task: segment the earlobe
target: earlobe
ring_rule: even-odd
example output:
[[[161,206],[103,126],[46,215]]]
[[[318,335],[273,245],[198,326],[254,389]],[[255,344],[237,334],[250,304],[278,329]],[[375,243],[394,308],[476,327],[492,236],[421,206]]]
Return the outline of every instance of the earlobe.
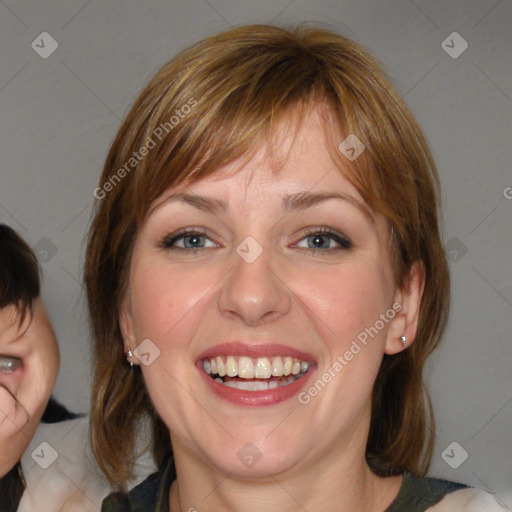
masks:
[[[418,260],[412,264],[407,282],[395,293],[395,303],[399,303],[401,307],[394,319],[391,321],[384,352],[390,355],[400,352],[412,344],[416,336],[418,327],[421,302],[425,285],[425,268],[423,262]]]
[[[123,341],[124,352],[128,363],[132,366],[138,362],[135,360],[133,352],[136,346],[131,310],[128,299],[125,299],[122,304],[119,319],[119,325],[121,334]]]

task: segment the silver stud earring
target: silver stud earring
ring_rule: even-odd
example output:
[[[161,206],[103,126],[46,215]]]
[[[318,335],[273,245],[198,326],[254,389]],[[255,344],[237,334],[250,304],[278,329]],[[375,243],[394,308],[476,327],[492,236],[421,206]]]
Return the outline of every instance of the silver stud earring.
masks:
[[[127,357],[130,361],[129,360],[130,366],[131,367],[133,367],[133,361],[131,360],[133,356],[133,354],[131,350],[131,348],[129,348],[126,355],[127,355]]]
[[[406,337],[402,335],[400,339],[401,343],[404,348],[407,346],[407,342]]]

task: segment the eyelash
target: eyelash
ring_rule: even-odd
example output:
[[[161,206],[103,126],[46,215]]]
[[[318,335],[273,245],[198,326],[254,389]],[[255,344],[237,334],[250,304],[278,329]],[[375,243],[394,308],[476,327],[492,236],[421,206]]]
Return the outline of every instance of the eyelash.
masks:
[[[347,250],[352,248],[352,241],[328,228],[323,227],[311,230],[305,230],[300,233],[301,237],[297,243],[305,239],[316,235],[325,236],[335,241],[340,246],[326,250],[319,249],[301,248],[307,254],[318,255],[322,253],[330,254],[342,250]],[[184,230],[177,233],[165,236],[159,243],[159,247],[166,250],[171,250],[186,253],[194,252],[195,255],[198,251],[209,248],[185,248],[177,247],[173,245],[178,240],[194,236],[202,236],[209,238],[205,232],[194,229]]]

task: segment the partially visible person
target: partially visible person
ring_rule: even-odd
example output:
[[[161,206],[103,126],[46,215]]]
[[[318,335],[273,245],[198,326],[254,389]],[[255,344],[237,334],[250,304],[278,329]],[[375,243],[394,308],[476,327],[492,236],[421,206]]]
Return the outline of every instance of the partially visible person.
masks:
[[[48,403],[57,378],[59,363],[59,353],[55,336],[40,297],[39,265],[35,255],[28,245],[8,226],[0,225],[0,470],[1,510],[15,510],[24,488],[19,461],[33,436]]]
[[[36,432],[40,422],[53,423],[77,419],[81,416],[71,413],[51,396],[59,371],[59,352],[56,338],[40,295],[40,268],[36,255],[24,240],[12,228],[0,224],[0,512],[16,511],[25,492],[30,490],[21,460]],[[42,510],[45,505],[40,503],[31,510]],[[50,502],[47,510],[56,510]]]
[[[78,418],[51,424],[41,424],[21,460],[21,465],[26,482],[26,489],[19,504],[17,512],[99,512],[103,500],[112,490],[94,459],[90,445],[89,415],[85,415]],[[138,484],[156,469],[148,452],[138,460],[134,468],[136,475],[132,485]],[[39,463],[44,450],[44,458],[58,456],[47,469]],[[47,443],[51,447],[49,453],[47,446],[41,443]]]
[[[94,460],[89,441],[89,423],[87,415],[71,413],[51,396],[59,371],[59,352],[56,337],[40,296],[40,266],[35,254],[25,241],[10,227],[0,224],[0,512],[48,512],[97,511],[103,498],[111,491]],[[149,474],[151,467],[141,469],[141,476]]]

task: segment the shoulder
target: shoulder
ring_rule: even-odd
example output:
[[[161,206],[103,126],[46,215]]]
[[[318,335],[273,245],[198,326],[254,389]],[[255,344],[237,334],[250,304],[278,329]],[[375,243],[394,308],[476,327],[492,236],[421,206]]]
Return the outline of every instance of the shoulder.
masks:
[[[468,487],[464,484],[431,477],[417,477],[411,473],[404,470],[402,484],[399,493],[393,502],[385,512],[424,512],[443,499],[445,495]]]
[[[41,511],[57,511],[66,507],[66,510],[92,510],[97,511],[103,499],[111,490],[92,455],[89,438],[89,416],[77,418],[52,424],[40,424],[29,446],[20,460],[26,484],[26,488],[19,505],[18,512]]]
[[[90,440],[90,418],[88,414],[77,418],[50,424],[40,424],[29,446],[22,457],[21,464],[26,483],[26,489],[21,499],[18,512],[54,512],[64,510],[68,512],[76,511],[85,512],[98,512],[105,497],[109,495],[113,490],[106,480],[93,455]],[[136,462],[134,469],[135,475],[131,485],[136,485],[156,469],[155,465],[149,453],[144,453]]]
[[[438,478],[428,477],[417,477],[404,470],[404,479],[399,494],[390,506],[385,512],[503,512],[507,509],[501,506],[494,496],[482,490],[472,488],[465,484]]]
[[[101,512],[160,512],[168,509],[168,494],[171,483],[176,477],[173,459],[170,458],[155,472],[150,475],[142,482],[131,490],[128,494],[124,493],[113,493],[106,498],[103,502]]]
[[[430,512],[504,512],[509,509],[505,504],[503,500],[497,496],[479,489],[470,488],[454,492],[446,496],[436,505],[427,510]]]

